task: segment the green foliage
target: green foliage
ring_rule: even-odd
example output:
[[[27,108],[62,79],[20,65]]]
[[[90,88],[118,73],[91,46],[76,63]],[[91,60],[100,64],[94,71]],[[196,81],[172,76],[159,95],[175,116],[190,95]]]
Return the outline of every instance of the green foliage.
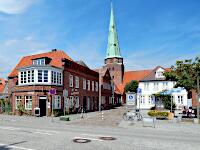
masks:
[[[68,116],[60,116],[60,120],[65,121],[70,121],[70,117]]]
[[[124,89],[125,92],[135,92],[136,94],[138,86],[138,81],[134,80],[133,80],[129,83],[127,83]]]
[[[63,115],[63,111],[60,109],[55,109],[54,108],[53,113],[55,117],[62,116]]]
[[[154,117],[167,117],[169,113],[167,112],[160,111],[154,110],[150,110],[148,113],[149,116]]]
[[[171,95],[166,95],[158,94],[154,94],[154,95],[156,99],[160,99],[161,100],[163,104],[165,109],[171,110]],[[172,104],[172,109],[175,110],[176,106],[174,102]]]
[[[20,103],[17,107],[17,108],[19,115],[24,115],[22,114],[26,113],[25,107],[21,104]]]
[[[200,59],[198,56],[195,60],[189,59],[190,60],[178,61],[177,60],[176,65],[171,67],[171,71],[169,72],[164,73],[165,76],[167,80],[177,81],[175,87],[186,87],[184,88],[188,91],[192,89],[196,89],[197,91],[197,76],[200,76]]]

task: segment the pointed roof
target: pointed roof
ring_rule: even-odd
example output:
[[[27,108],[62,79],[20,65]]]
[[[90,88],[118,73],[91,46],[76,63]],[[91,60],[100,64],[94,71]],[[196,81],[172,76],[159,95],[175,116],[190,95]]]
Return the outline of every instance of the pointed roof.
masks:
[[[140,82],[153,81],[165,81],[166,79],[166,77],[162,76],[164,77],[159,77],[161,78],[156,77],[156,71],[160,68],[167,72],[170,71],[170,68],[165,68],[161,66],[158,66],[154,69],[146,76],[141,80],[140,81]]]
[[[112,3],[111,4],[111,12],[110,21],[109,30],[108,41],[107,50],[106,59],[109,58],[111,58],[116,57],[121,58],[120,49],[119,44],[117,31],[116,26],[114,14]]]

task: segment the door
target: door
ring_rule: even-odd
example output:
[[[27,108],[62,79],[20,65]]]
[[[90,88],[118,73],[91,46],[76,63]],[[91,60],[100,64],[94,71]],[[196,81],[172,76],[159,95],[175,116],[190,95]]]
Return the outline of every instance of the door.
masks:
[[[46,97],[40,97],[39,100],[40,116],[46,116]]]

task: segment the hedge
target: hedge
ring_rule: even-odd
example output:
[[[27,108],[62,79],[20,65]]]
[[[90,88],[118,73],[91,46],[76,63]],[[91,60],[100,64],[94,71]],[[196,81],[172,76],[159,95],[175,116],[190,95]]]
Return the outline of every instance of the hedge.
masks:
[[[168,112],[164,112],[155,110],[152,110],[148,112],[148,115],[152,117],[167,117],[168,116]]]

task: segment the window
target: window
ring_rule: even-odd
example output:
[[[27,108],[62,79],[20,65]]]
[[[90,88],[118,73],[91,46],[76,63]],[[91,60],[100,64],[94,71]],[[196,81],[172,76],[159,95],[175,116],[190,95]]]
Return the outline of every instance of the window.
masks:
[[[79,108],[79,97],[77,95],[75,98],[75,107],[78,108]]]
[[[51,83],[56,84],[57,84],[61,85],[62,83],[62,73],[54,71],[51,71]]]
[[[27,83],[30,83],[31,81],[31,76],[30,78],[31,74],[30,69],[27,73],[28,79]]]
[[[16,96],[15,101],[15,108],[18,109],[18,107],[22,101],[22,97],[20,96]]]
[[[154,90],[157,91],[158,91],[159,87],[159,83],[154,83]]]
[[[21,72],[21,83],[24,83],[24,72]]]
[[[45,59],[36,59],[38,60],[33,60],[33,65],[45,65]]]
[[[54,109],[61,109],[61,96],[59,95],[55,95],[54,98]]]
[[[77,75],[75,78],[75,88],[79,88],[79,77]]]
[[[70,75],[69,78],[69,87],[73,87],[73,75]]]
[[[152,103],[152,97],[153,96],[149,95],[149,99],[148,100],[149,104]]]
[[[38,82],[42,82],[42,70],[38,70]]]
[[[163,89],[167,89],[168,87],[168,82],[163,82]]]
[[[144,90],[149,90],[149,83],[144,83]]]
[[[178,102],[179,104],[183,104],[183,96],[178,96]]]
[[[141,104],[145,104],[145,97],[146,96],[142,95],[140,97],[140,102]]]
[[[87,110],[90,110],[90,97],[87,97]]]
[[[25,96],[25,109],[30,110],[32,110],[32,96]]]
[[[94,81],[92,81],[92,91],[94,91]]]
[[[44,79],[43,77],[44,81],[44,82],[48,82],[48,70],[44,70]]]
[[[86,80],[87,79],[83,78],[83,89],[86,90]]]
[[[23,78],[24,77],[23,81],[24,79],[24,83],[26,83],[26,74],[27,76],[26,72],[25,70],[24,74]]]
[[[74,97],[72,96],[70,96],[69,102],[69,106],[71,109],[74,105]]]
[[[31,82],[34,82],[34,70],[32,70],[31,73]]]
[[[90,88],[90,80],[87,80],[88,90],[89,92]]]
[[[98,92],[98,85],[99,87],[98,82],[96,82],[95,87],[95,91]]]

